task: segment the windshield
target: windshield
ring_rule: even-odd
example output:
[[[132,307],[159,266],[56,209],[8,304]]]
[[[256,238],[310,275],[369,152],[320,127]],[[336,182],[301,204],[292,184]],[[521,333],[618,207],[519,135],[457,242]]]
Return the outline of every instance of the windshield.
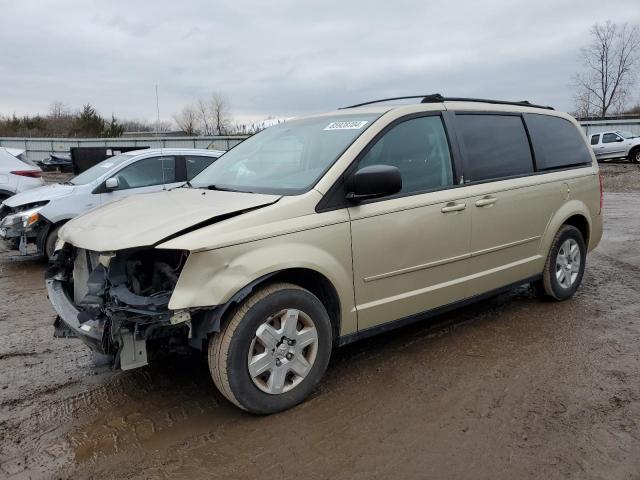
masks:
[[[381,114],[370,113],[317,117],[294,120],[270,127],[244,141],[225,154],[191,181],[194,187],[285,195],[301,193],[309,190],[335,161]]]
[[[627,131],[616,131],[617,134],[626,139],[635,138],[633,137],[637,136],[632,133]]]
[[[132,158],[132,155],[122,154],[108,158],[83,172],[70,180],[70,183],[74,185],[83,185],[88,184],[96,180],[113,168]]]

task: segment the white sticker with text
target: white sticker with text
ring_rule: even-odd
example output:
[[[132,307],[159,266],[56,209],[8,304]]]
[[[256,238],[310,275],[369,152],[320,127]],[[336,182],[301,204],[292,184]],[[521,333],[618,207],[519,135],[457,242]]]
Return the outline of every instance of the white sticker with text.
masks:
[[[323,129],[325,130],[347,130],[360,129],[369,122],[367,121],[335,121],[337,122],[332,122]]]

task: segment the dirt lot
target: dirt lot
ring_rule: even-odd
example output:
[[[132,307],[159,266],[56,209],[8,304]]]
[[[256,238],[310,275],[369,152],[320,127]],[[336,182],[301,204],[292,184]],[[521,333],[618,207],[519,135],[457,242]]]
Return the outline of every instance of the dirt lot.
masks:
[[[605,239],[589,259],[584,282],[575,299],[559,304],[536,299],[526,287],[439,318],[346,347],[335,353],[324,381],[309,401],[283,414],[261,418],[247,415],[230,406],[216,391],[201,357],[171,357],[150,367],[130,372],[113,372],[94,358],[77,340],[53,340],[51,324],[54,315],[43,290],[43,263],[4,252],[0,257],[0,478],[302,478],[368,479],[373,478],[582,478],[627,479],[640,477],[640,166],[605,165],[607,191]]]

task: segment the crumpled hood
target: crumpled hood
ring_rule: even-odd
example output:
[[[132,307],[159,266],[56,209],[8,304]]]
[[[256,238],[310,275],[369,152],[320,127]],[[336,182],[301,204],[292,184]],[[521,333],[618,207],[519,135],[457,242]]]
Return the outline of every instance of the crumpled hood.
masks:
[[[59,238],[75,246],[89,250],[104,252],[153,245],[175,234],[213,219],[241,211],[271,204],[279,200],[281,196],[235,192],[215,191],[187,188],[178,188],[173,190],[146,194],[134,195],[93,210],[68,222],[60,231]]]
[[[77,187],[73,185],[53,184],[31,189],[17,194],[5,200],[4,204],[12,208],[17,206],[60,198],[72,194]]]

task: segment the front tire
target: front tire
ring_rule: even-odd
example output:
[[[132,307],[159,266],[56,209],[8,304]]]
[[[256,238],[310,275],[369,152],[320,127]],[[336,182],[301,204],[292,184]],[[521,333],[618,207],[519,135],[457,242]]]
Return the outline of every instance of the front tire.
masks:
[[[42,243],[41,253],[44,259],[50,262],[53,258],[54,253],[56,248],[56,243],[58,240],[58,232],[60,231],[60,227],[51,227],[47,233],[46,237]],[[38,245],[41,245],[40,241],[37,241]]]
[[[553,299],[560,301],[570,298],[575,294],[583,278],[586,260],[586,246],[581,232],[575,227],[564,224],[558,232],[552,244],[543,272],[543,279],[533,286],[541,293]]]
[[[208,353],[210,371],[215,385],[227,399],[242,409],[255,414],[271,414],[293,407],[304,400],[316,386],[327,368],[332,348],[332,333],[330,320],[326,310],[320,300],[307,290],[289,283],[275,283],[262,288],[251,294],[236,310],[221,331],[210,339]]]

